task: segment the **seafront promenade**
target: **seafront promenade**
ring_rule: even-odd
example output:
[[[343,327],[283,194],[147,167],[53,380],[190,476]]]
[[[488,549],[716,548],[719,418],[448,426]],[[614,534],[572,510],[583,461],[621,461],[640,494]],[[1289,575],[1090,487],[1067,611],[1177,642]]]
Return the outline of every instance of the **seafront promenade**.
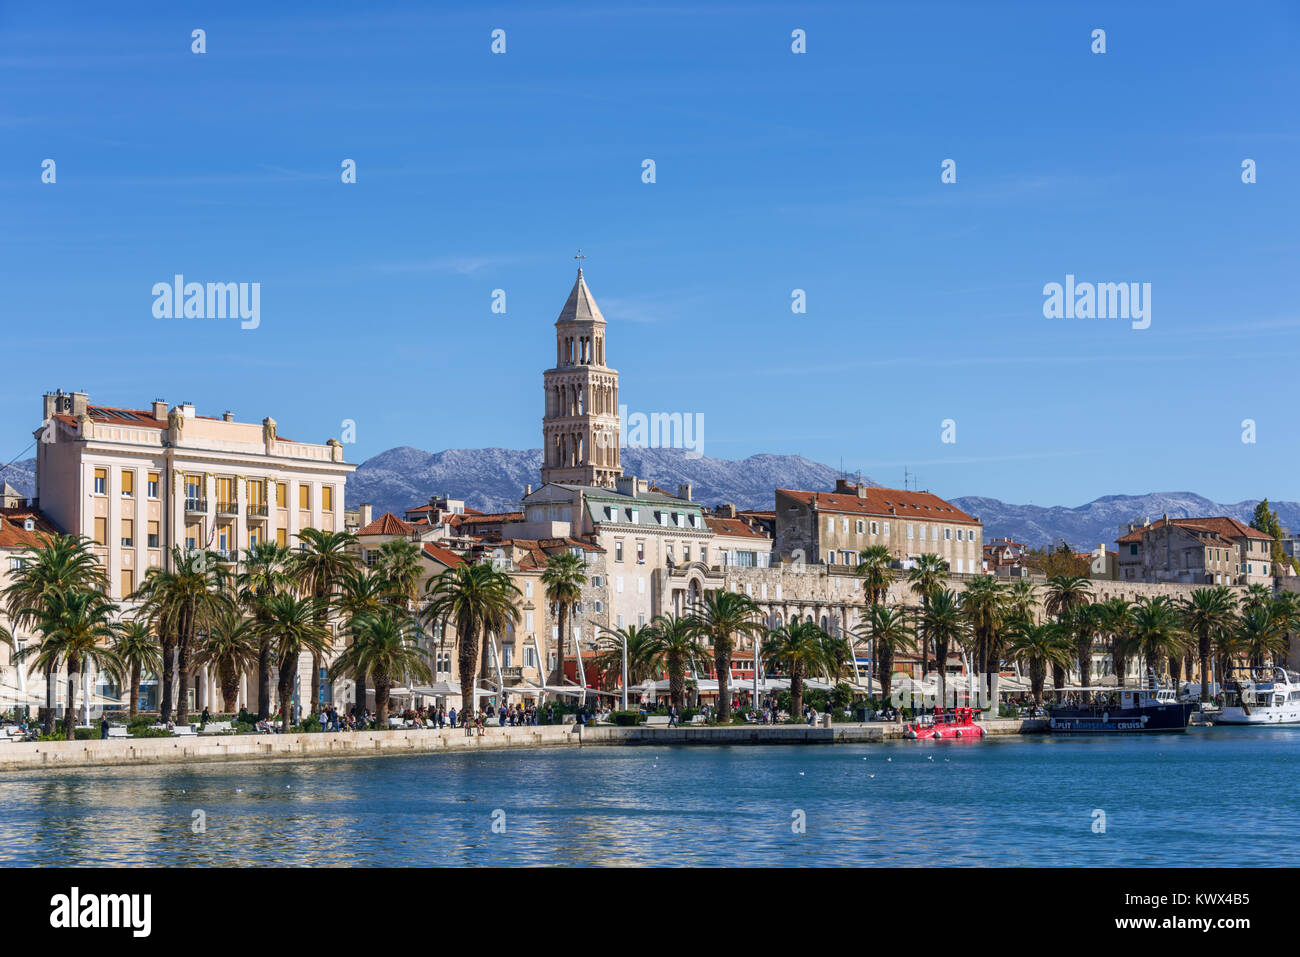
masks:
[[[191,736],[186,737],[14,743],[0,745],[0,772],[9,771],[220,761],[376,756],[485,750],[644,745],[695,745],[712,746],[868,743],[903,737],[903,725],[894,723],[842,724],[821,727],[797,725],[665,728],[598,726],[582,728],[572,725],[485,728],[482,734],[467,735],[462,729],[444,730],[404,729],[366,732]],[[1044,731],[1044,719],[992,719],[981,722],[990,735],[1011,735]]]

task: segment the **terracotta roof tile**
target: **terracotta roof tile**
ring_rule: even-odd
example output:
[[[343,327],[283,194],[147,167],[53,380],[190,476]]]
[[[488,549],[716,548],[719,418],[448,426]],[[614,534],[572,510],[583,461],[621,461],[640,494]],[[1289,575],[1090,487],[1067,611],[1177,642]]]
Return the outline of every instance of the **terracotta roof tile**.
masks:
[[[863,498],[854,493],[822,492],[776,489],[777,496],[784,495],[807,505],[813,505],[820,511],[890,517],[928,519],[976,524],[980,524],[977,519],[931,493],[873,487],[865,489]]]
[[[409,535],[416,532],[415,526],[400,519],[391,512],[387,512],[356,532],[356,536],[387,535]]]

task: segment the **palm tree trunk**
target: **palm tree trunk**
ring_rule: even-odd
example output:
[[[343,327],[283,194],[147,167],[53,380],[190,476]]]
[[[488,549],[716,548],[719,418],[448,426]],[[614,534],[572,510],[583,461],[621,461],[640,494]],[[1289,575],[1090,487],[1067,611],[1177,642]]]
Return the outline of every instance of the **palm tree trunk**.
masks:
[[[1061,700],[1062,690],[1065,686],[1066,682],[1066,676],[1065,667],[1053,663],[1052,668],[1054,690],[1055,690],[1058,702]]]
[[[948,644],[946,640],[935,639],[935,649],[937,668],[937,675],[936,688],[938,695],[938,705],[941,709],[947,707],[946,687],[947,687],[946,665],[948,650]]]
[[[68,664],[67,693],[67,705],[64,722],[65,739],[70,741],[74,739],[76,675],[79,667],[78,663],[70,660]]]
[[[179,644],[178,653],[178,671],[179,691],[177,705],[177,724],[183,724],[188,723],[188,714],[189,710],[188,701],[189,669],[192,641],[192,637],[184,636]]]
[[[128,714],[130,719],[136,717],[138,708],[139,694],[139,689],[141,674],[139,663],[132,665],[130,677],[130,700]]]
[[[281,662],[279,672],[279,691],[282,714],[281,719],[282,731],[287,733],[291,725],[291,701],[293,689],[293,681],[296,671],[297,655],[284,657]]]
[[[389,713],[389,693],[391,684],[387,675],[375,675],[376,719],[376,729],[387,729]]]
[[[721,723],[729,723],[730,719],[729,671],[730,659],[729,650],[724,644],[717,649],[719,653],[715,657],[715,669],[717,673],[718,693],[718,718]]]
[[[892,689],[892,676],[893,656],[892,649],[883,642],[878,642],[877,662],[878,678],[881,688],[882,706],[889,702]]]
[[[1090,639],[1086,647],[1082,645],[1077,649],[1079,662],[1080,685],[1084,688],[1090,687],[1092,662],[1091,659],[1092,645]]]
[[[355,705],[359,714],[365,710],[367,697],[366,684],[367,675],[364,669],[358,669],[354,674],[355,696]]]
[[[1035,661],[1030,663],[1031,692],[1033,696],[1037,707],[1041,707],[1043,702],[1044,687],[1046,676],[1046,669],[1043,662]]]
[[[476,709],[476,702],[474,694],[476,687],[479,637],[476,627],[467,634],[461,635],[458,659],[460,671],[460,682],[462,698],[462,713],[467,713],[472,717]],[[382,676],[374,675],[376,699],[378,709],[380,692],[379,683]]]
[[[258,721],[267,720],[271,714],[272,692],[272,650],[269,637],[261,639],[259,646],[258,677]]]
[[[802,669],[797,666],[791,669],[791,716],[797,722],[802,720],[803,685]]]
[[[557,610],[557,634],[558,638],[556,676],[555,682],[557,686],[564,686],[566,655],[566,631],[567,605],[559,604]]]
[[[160,706],[160,721],[165,724],[171,719],[175,676],[174,665],[175,641],[164,641],[162,645],[162,658],[163,658],[161,699]]]
[[[220,670],[220,685],[224,710],[230,713],[235,713],[238,693],[239,673],[235,668]]]
[[[313,662],[313,670],[311,682],[311,704],[310,713],[314,714],[318,710],[320,703],[321,682],[320,675],[322,658],[319,652],[313,652],[312,660]]]

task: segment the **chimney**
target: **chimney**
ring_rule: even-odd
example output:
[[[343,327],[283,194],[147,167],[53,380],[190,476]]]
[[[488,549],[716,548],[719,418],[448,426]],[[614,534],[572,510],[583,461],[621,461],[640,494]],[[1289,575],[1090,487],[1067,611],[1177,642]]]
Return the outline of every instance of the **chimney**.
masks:
[[[867,496],[866,491],[866,487],[860,483],[855,486],[856,493],[859,500],[865,500]]]
[[[737,517],[737,510],[734,504],[729,503],[720,505],[715,508],[714,513],[720,517],[733,519]]]
[[[616,491],[621,494],[630,495],[636,495],[638,488],[638,479],[633,475],[625,475],[616,477]]]
[[[58,411],[56,394],[45,393],[43,396],[43,404],[42,423],[48,420]]]
[[[533,487],[531,483],[525,485],[524,490],[524,497],[531,495],[533,491]]]
[[[682,483],[677,486],[677,498],[683,500],[688,501],[692,501],[692,485],[689,483]]]
[[[75,392],[71,394],[72,402],[72,415],[75,417],[86,414],[88,405],[88,395],[84,392]]]
[[[152,415],[154,419],[161,421],[166,421],[168,414],[168,407],[167,402],[163,399],[155,398],[152,403]]]
[[[191,419],[195,417],[196,411],[195,407],[192,402],[185,401],[180,404],[179,408],[184,418]]]
[[[225,422],[233,422],[234,418],[233,413],[228,410],[222,413],[222,420]]]
[[[856,491],[856,487],[846,479],[841,478],[836,480],[835,492],[839,494],[854,494]]]
[[[359,507],[360,516],[359,519],[361,528],[369,525],[373,520],[373,510],[372,505],[363,503]]]

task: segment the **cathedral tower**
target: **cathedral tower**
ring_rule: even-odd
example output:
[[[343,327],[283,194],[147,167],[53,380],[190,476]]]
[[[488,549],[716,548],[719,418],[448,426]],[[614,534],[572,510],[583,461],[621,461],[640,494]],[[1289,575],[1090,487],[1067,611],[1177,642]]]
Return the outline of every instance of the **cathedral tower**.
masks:
[[[580,265],[574,286],[556,322],[556,367],[544,371],[545,411],[543,422],[543,450],[542,481],[612,487],[622,472],[620,461],[620,425],[618,411],[618,372],[605,365],[605,321],[587,285]]]

